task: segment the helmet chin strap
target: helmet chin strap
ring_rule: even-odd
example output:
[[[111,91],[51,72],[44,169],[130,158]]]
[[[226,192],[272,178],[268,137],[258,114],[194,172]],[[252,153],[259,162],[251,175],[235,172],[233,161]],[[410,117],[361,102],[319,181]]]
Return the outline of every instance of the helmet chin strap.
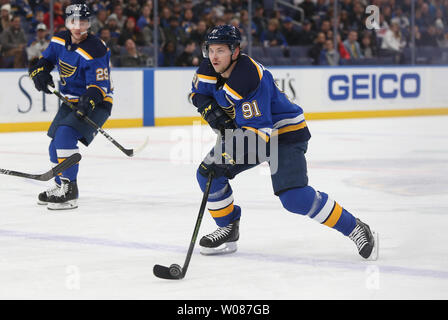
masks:
[[[220,72],[217,73],[221,75],[224,73],[230,68],[232,64],[238,60],[240,56],[240,54],[238,54],[238,57],[234,60],[232,59],[233,53],[233,51],[231,57],[230,62],[226,68],[225,67],[224,71]]]

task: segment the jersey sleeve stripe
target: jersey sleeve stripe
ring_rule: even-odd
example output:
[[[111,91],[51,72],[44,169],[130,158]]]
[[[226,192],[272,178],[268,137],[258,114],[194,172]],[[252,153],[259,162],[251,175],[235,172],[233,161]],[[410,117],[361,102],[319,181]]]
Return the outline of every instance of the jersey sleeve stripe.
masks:
[[[91,60],[94,58],[86,52],[86,51],[81,48],[77,48],[75,51],[79,54],[84,58],[87,60]]]
[[[104,99],[106,96],[106,92],[100,87],[96,85],[89,85],[88,84],[87,89],[91,87],[93,87],[99,90],[100,90],[100,91],[103,96]]]
[[[212,76],[209,76],[201,74],[197,74],[197,77],[200,79],[198,80],[204,82],[209,83],[213,83],[213,84],[217,82],[217,78]]]
[[[285,133],[293,131],[296,131],[304,128],[308,126],[307,125],[305,121],[304,121],[300,123],[299,124],[286,126],[277,130],[277,132],[279,135]]]
[[[61,38],[54,36],[53,36],[51,40],[51,42],[52,42],[65,46],[65,40]]]
[[[240,95],[234,90],[227,85],[227,83],[226,83],[223,88],[223,89],[228,95],[237,100],[240,100],[244,98]]]
[[[274,123],[273,128],[278,129],[287,125],[296,124],[297,124],[305,120],[305,118],[303,114],[301,114],[293,118],[289,118],[283,119]]]
[[[255,66],[257,70],[259,77],[260,81],[262,78],[263,73],[260,67],[253,59],[249,57],[249,58],[251,61]]]
[[[268,142],[270,138],[269,136],[266,132],[260,131],[263,129],[257,129],[252,127],[242,126],[242,128],[253,132],[257,134],[259,136],[266,142]]]

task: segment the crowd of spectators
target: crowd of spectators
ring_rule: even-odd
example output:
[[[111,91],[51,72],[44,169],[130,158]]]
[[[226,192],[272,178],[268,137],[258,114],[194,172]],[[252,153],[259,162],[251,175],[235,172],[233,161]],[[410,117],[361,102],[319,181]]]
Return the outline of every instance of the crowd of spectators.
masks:
[[[310,64],[321,65],[337,65],[382,57],[392,57],[394,63],[403,63],[405,59],[405,50],[411,46],[411,0],[339,0],[335,30],[334,25],[333,0],[282,0],[291,4],[287,6],[273,0],[253,0],[252,23],[249,28],[248,0],[158,0],[158,22],[154,33],[153,0],[86,0],[93,13],[91,32],[99,36],[111,50],[113,65],[125,67],[154,66],[154,35],[158,38],[157,66],[197,66],[202,59],[201,48],[206,32],[210,27],[221,24],[232,24],[239,28],[243,36],[242,45],[243,51],[247,49],[250,34],[253,48],[260,47],[264,53],[274,47],[280,47],[284,56],[294,58],[293,47],[307,48],[299,53],[308,59]],[[50,30],[50,0],[0,0],[0,68],[24,68],[48,46],[50,34],[64,30],[64,8],[70,4],[70,0],[54,1],[53,30]],[[415,0],[415,47],[448,48],[448,0]],[[373,21],[373,27],[367,28],[366,19],[370,16],[366,12],[367,5],[376,5],[379,9],[379,21]]]

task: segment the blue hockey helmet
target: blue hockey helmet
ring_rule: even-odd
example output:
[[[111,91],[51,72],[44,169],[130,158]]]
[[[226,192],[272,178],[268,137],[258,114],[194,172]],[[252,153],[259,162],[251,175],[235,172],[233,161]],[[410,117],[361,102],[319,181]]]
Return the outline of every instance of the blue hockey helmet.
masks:
[[[89,23],[89,27],[91,26],[90,25],[92,14],[89,8],[85,3],[75,2],[74,3],[66,7],[65,14],[65,20],[67,28],[70,29],[68,25],[69,24],[77,23],[78,22],[83,20],[87,20]]]
[[[220,25],[212,28],[208,33],[205,40],[203,47],[202,46],[203,56],[208,59],[208,51],[209,45],[214,44],[227,44],[232,52],[233,55],[235,48],[239,46],[241,42],[241,34],[238,28],[234,26],[230,25]]]

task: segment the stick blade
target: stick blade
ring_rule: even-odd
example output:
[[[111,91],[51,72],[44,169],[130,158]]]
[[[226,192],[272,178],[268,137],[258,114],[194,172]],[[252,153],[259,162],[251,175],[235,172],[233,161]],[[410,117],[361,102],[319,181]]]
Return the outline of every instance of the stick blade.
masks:
[[[174,275],[170,272],[170,268],[156,264],[153,268],[153,273],[156,277],[164,279],[173,280],[179,280],[183,278],[182,273],[182,271],[180,274]]]

